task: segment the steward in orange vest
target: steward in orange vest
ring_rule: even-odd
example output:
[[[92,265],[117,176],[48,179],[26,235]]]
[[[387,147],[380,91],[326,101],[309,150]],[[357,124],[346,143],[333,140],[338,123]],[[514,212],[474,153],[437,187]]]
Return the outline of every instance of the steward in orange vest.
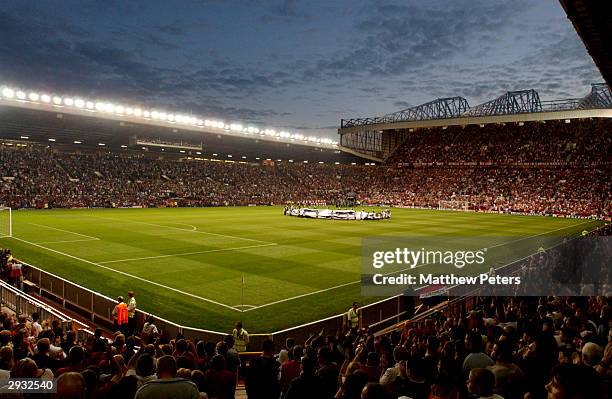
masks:
[[[122,332],[120,333],[126,334],[126,330],[128,323],[128,308],[122,296],[119,296],[117,300],[117,304],[114,308],[112,312],[113,317],[116,330]]]

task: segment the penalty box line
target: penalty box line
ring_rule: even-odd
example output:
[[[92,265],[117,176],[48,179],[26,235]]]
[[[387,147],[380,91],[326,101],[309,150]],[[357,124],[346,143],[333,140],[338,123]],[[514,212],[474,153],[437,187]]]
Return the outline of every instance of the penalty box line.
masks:
[[[60,251],[32,242],[14,236],[11,238],[46,250],[70,258],[101,268],[150,284],[184,295],[206,302],[236,311],[241,312],[241,309],[228,305],[203,297],[187,292],[168,286],[137,276],[94,262]]]
[[[36,226],[54,230],[71,234],[79,236],[84,237],[92,241],[95,240],[101,240],[97,237],[95,237],[68,230],[58,228],[46,225],[34,223],[28,223],[28,224]],[[59,242],[68,242],[72,241],[76,242],[78,240],[65,240]],[[83,241],[87,241],[85,240],[80,240]]]
[[[189,252],[151,256],[135,258],[131,258],[115,260],[98,262],[96,263],[102,264],[119,263],[135,261],[165,258],[191,255],[200,254],[219,252],[240,250],[243,249],[247,249],[265,247],[278,245],[275,243],[270,243],[268,244],[264,244],[245,246],[229,248],[224,248],[208,250]]]
[[[221,237],[234,239],[247,241],[256,242],[267,244],[277,244],[271,242],[243,237],[228,235],[223,234],[197,230],[192,228],[196,226],[189,225],[192,229],[186,229],[170,226],[152,223],[126,219],[113,218],[96,216],[91,215],[87,215],[87,216],[99,219],[118,221],[125,223],[134,223],[147,225],[151,226],[160,227],[177,230],[185,232],[197,233],[217,236]],[[179,224],[188,225],[182,223],[176,223],[174,224]],[[169,223],[173,223],[175,222],[169,222]]]
[[[274,305],[317,294],[356,284],[361,283],[361,279],[357,281],[349,282],[307,293],[275,301],[261,305],[250,307],[242,311],[247,312]],[[494,248],[535,237],[558,231],[583,225],[592,222],[591,220],[580,223],[552,230],[506,242],[486,247],[489,248]],[[382,275],[386,276],[399,273],[412,269],[413,268],[406,268],[401,270],[390,272]],[[415,266],[415,268],[425,266],[428,264],[420,264]]]

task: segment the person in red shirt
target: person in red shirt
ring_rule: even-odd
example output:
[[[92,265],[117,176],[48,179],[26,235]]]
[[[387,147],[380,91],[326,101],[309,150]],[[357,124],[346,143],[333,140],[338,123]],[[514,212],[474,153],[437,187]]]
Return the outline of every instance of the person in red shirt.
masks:
[[[225,399],[233,399],[236,385],[236,376],[225,368],[225,358],[221,355],[215,355],[212,359],[210,368],[205,372],[205,378],[208,396],[212,398]]]

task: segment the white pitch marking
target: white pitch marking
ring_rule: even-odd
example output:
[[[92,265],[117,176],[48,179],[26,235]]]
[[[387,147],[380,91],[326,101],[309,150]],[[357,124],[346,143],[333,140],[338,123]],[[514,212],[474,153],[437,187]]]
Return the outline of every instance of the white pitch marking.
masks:
[[[99,240],[99,238],[71,231],[58,228],[41,224],[33,223],[27,223],[31,225],[32,225],[46,228],[54,230],[72,234],[88,238],[94,240]]]
[[[65,243],[84,242],[97,241],[101,239],[97,238],[93,238],[91,239],[86,239],[70,240],[50,241],[40,242],[35,243],[37,244],[48,244]]]
[[[359,283],[362,281],[360,280],[354,281],[315,291],[280,300],[275,301],[243,310],[245,312],[262,308],[292,300],[333,290],[339,288]],[[527,239],[562,230],[567,229],[572,227],[576,227],[587,223],[591,223],[593,221],[591,220],[569,226],[553,230],[548,231],[530,236],[521,238],[492,246],[488,246],[487,248],[492,248],[501,246],[509,244],[515,242]],[[394,271],[389,273],[383,274],[383,276],[394,274],[411,269],[412,268],[401,269],[403,270]],[[426,264],[420,264],[415,266],[415,268],[418,267],[426,266]]]
[[[38,247],[73,259],[104,269],[138,280],[163,288],[197,299],[223,307],[229,309],[236,311],[241,311],[241,310],[225,304],[206,298],[165,285],[136,276],[101,264],[77,257],[73,255],[50,248],[16,237],[12,237],[13,239]]]
[[[236,239],[261,243],[272,244],[271,242],[260,240],[243,237],[227,235],[197,230],[189,230],[176,227],[169,226],[146,222],[139,221],[114,218],[86,215],[88,216],[96,218],[123,222],[124,223],[135,223],[153,226],[160,227],[182,231],[189,232],[218,236],[228,238]],[[173,222],[169,222],[170,224],[175,223]]]
[[[264,247],[273,246],[278,244],[272,243],[268,243],[270,244],[265,244],[246,246],[229,248],[225,248],[209,250],[180,253],[152,256],[136,258],[132,258],[98,262],[96,263],[103,264],[118,263],[134,261],[163,258],[181,256],[208,253],[239,250],[246,249]]]

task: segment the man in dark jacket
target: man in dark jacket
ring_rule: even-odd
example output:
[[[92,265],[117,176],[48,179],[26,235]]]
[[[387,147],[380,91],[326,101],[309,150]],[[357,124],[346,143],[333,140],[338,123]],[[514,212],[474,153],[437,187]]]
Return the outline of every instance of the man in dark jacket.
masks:
[[[285,399],[300,399],[323,398],[328,397],[324,385],[323,379],[315,374],[315,359],[304,357],[301,363],[301,374],[290,383]]]
[[[246,391],[249,399],[276,399],[280,396],[279,369],[279,364],[274,358],[274,344],[272,340],[266,339],[263,343],[263,354],[252,361],[249,369],[245,383]]]

